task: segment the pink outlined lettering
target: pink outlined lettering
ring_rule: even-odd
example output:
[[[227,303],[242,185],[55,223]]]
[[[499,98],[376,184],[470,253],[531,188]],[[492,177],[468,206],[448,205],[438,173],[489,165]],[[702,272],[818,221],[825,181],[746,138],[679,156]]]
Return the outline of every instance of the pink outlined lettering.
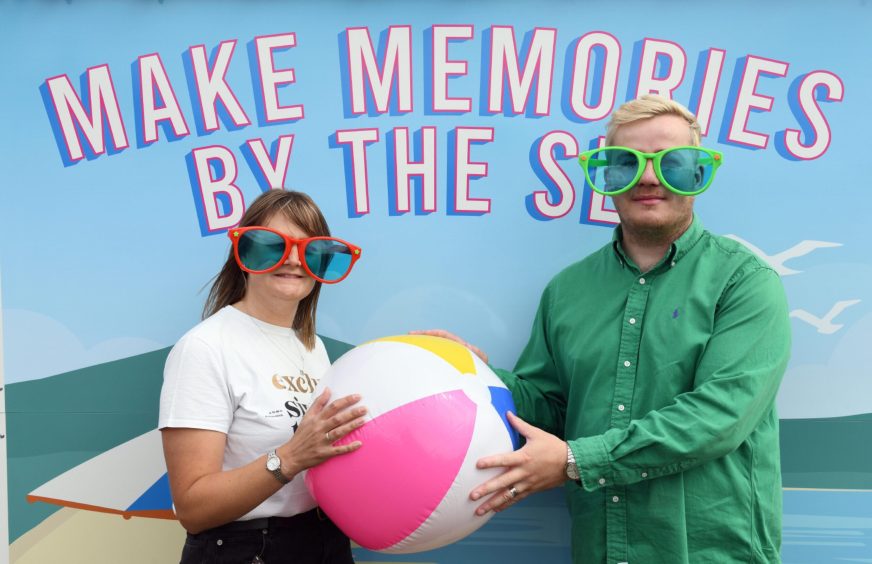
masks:
[[[533,191],[533,201],[535,208],[539,214],[548,219],[557,219],[568,214],[574,205],[576,195],[574,186],[570,178],[557,162],[553,150],[558,146],[562,148],[566,158],[573,158],[579,155],[579,147],[576,138],[566,131],[555,130],[547,133],[540,140],[537,151],[538,161],[542,170],[557,189],[560,195],[555,202],[549,201],[550,192],[547,190]]]
[[[470,25],[433,25],[432,30],[432,64],[433,74],[432,111],[437,113],[442,112],[470,112],[472,108],[472,99],[467,97],[456,98],[448,96],[448,76],[464,76],[468,74],[468,64],[466,60],[452,60],[448,58],[448,48],[451,39],[471,40],[474,36],[474,27]]]
[[[380,73],[375,51],[370,36],[368,27],[346,28],[350,95],[353,114],[359,115],[367,113],[366,84],[368,84],[378,113],[385,113],[389,112],[392,87],[396,79],[397,89],[397,108],[399,112],[413,112],[412,91],[411,25],[389,26],[382,72]]]
[[[138,64],[140,76],[140,108],[142,119],[142,128],[143,142],[147,144],[155,142],[159,139],[157,124],[162,121],[170,121],[175,137],[181,137],[189,134],[189,130],[160,56],[156,52],[138,57]],[[164,105],[158,108],[155,94],[156,90]]]
[[[217,113],[217,100],[221,101],[233,121],[234,125],[238,127],[249,126],[251,122],[226,80],[226,76],[236,45],[236,40],[229,40],[220,42],[211,70],[204,44],[190,47],[189,51],[204,131],[209,132],[219,129]]]
[[[454,131],[456,141],[455,146],[455,186],[453,212],[462,214],[467,213],[471,214],[490,213],[491,209],[491,200],[487,198],[470,198],[470,177],[487,177],[489,164],[485,162],[471,161],[471,144],[478,142],[492,142],[494,138],[494,128],[466,127],[457,127]]]
[[[756,148],[767,148],[769,135],[747,130],[749,116],[752,109],[759,109],[765,111],[771,111],[775,100],[770,96],[758,94],[756,90],[760,75],[786,76],[788,69],[788,63],[766,58],[748,55],[736,98],[734,114],[731,121],[727,140],[734,143]]]
[[[295,83],[295,72],[293,68],[283,69],[276,69],[274,65],[273,51],[288,49],[296,47],[296,33],[286,33],[256,37],[254,41],[259,74],[265,123],[272,123],[300,119],[304,118],[304,108],[302,104],[284,106],[280,105],[278,98],[278,86]]]
[[[640,68],[636,94],[637,98],[645,94],[653,93],[672,100],[674,92],[684,79],[687,63],[687,58],[686,54],[681,46],[671,41],[648,38],[645,38],[643,42]],[[658,59],[661,55],[667,57],[670,61],[667,75],[661,78],[655,77]]]
[[[725,50],[710,47],[705,67],[705,72],[699,95],[699,102],[698,106],[694,111],[701,129],[701,136],[705,137],[708,133],[711,121],[714,102],[716,98],[726,54]]]
[[[244,200],[241,190],[235,184],[238,172],[236,160],[232,152],[224,146],[216,145],[194,149],[191,154],[193,159],[199,191],[208,232],[214,232],[229,228],[239,223],[245,210]],[[218,194],[225,194],[229,200],[229,208],[226,214],[220,214]],[[224,174],[212,175],[212,164],[217,165]]]
[[[348,145],[351,153],[353,192],[354,190],[355,214],[361,215],[370,213],[368,182],[368,175],[366,153],[367,144],[379,141],[379,130],[374,128],[346,130],[336,130],[336,143]]]
[[[249,148],[261,173],[266,180],[270,188],[286,188],[286,180],[293,146],[294,134],[278,136],[275,160],[271,158],[269,151],[261,138],[248,140],[246,144]]]
[[[530,93],[535,81],[537,94],[534,109],[534,115],[543,116],[550,114],[550,102],[552,88],[557,29],[553,28],[535,28],[533,34],[528,53],[523,66],[523,72],[519,68],[519,56],[514,35],[514,28],[510,26],[491,26],[491,39],[490,64],[488,86],[488,111],[498,113],[503,112],[504,82],[507,82],[512,102],[512,112],[518,115],[525,111]]]
[[[436,212],[436,182],[437,178],[436,161],[436,127],[430,126],[425,126],[420,128],[422,161],[410,161],[409,129],[405,127],[394,128],[395,140],[394,154],[395,162],[396,195],[397,211],[402,213],[410,211],[411,187],[411,177],[420,177],[422,186],[422,211],[427,212]]]
[[[86,72],[89,95],[89,103],[90,115],[85,109],[68,76],[62,75],[48,78],[45,83],[49,93],[68,156],[73,163],[85,158],[78,132],[80,130],[93,155],[100,155],[105,153],[103,122],[105,116],[108,125],[114,149],[119,151],[128,148],[129,144],[109,67],[105,64],[88,68]]]
[[[574,53],[572,82],[570,88],[570,106],[577,117],[589,121],[596,121],[604,118],[610,114],[614,106],[617,94],[618,73],[620,69],[621,47],[617,39],[610,34],[600,31],[594,31],[586,34],[579,39]],[[599,86],[600,92],[599,103],[594,106],[589,106],[584,99],[588,88],[590,69],[593,50],[597,45],[604,49],[602,82]]]
[[[808,144],[804,144],[801,139],[801,131],[794,129],[786,129],[784,133],[784,141],[785,149],[797,159],[810,160],[820,157],[827,151],[832,137],[831,129],[815,97],[815,91],[820,87],[826,88],[827,94],[823,99],[828,102],[842,101],[844,94],[844,85],[838,76],[825,70],[816,70],[810,72],[803,77],[798,90],[798,103],[813,132],[809,136],[813,141]]]

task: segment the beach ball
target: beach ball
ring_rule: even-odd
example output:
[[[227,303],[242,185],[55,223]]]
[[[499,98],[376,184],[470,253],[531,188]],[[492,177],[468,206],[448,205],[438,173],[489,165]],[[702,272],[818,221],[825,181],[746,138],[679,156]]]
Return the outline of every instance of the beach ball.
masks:
[[[493,513],[478,517],[473,513],[481,501],[473,502],[468,497],[473,488],[501,473],[504,469],[477,470],[476,461],[484,456],[511,451],[518,447],[518,436],[506,419],[506,411],[515,411],[510,392],[484,362],[463,346],[447,339],[422,335],[405,335],[383,338],[360,345],[341,356],[324,375],[317,391],[329,386],[333,399],[359,392],[368,410],[366,423],[336,444],[361,440],[364,446],[349,454],[336,456],[307,471],[304,481],[322,509],[349,538],[366,549],[389,553],[411,553],[434,549],[459,540],[484,525]]]

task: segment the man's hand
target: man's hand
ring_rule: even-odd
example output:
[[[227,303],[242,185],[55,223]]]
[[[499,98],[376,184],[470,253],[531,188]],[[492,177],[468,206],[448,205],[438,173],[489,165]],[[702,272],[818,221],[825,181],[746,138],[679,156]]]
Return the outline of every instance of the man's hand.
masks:
[[[483,469],[487,468],[502,467],[506,469],[503,473],[475,488],[470,495],[471,500],[478,500],[490,495],[488,499],[476,509],[476,515],[483,515],[490,511],[500,512],[515,502],[534,493],[560,485],[567,480],[565,469],[567,458],[567,447],[565,442],[558,437],[531,425],[509,412],[507,416],[513,427],[526,438],[526,445],[517,451],[482,458],[477,463],[477,468]]]
[[[467,348],[487,364],[488,362],[488,355],[477,347],[469,343],[452,333],[441,329],[436,329],[434,330],[422,330],[410,331],[409,334],[420,335],[426,335],[440,337],[448,339],[458,343]]]

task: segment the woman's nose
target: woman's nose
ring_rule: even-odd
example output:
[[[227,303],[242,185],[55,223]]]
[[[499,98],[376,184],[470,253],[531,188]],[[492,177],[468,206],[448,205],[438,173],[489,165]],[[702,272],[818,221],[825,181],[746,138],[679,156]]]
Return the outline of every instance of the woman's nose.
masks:
[[[299,253],[298,245],[292,245],[291,251],[288,256],[285,262],[293,266],[299,266],[301,263]]]

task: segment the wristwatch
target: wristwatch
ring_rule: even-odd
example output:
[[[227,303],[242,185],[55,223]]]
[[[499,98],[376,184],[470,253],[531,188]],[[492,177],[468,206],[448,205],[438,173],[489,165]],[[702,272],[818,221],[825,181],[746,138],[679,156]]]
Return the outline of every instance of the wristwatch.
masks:
[[[281,460],[278,456],[275,450],[272,450],[267,453],[266,468],[280,483],[285,484],[289,483],[291,481],[281,472]]]
[[[572,480],[577,481],[580,479],[579,471],[571,448],[567,442],[567,460],[565,468],[565,472],[567,477]]]

